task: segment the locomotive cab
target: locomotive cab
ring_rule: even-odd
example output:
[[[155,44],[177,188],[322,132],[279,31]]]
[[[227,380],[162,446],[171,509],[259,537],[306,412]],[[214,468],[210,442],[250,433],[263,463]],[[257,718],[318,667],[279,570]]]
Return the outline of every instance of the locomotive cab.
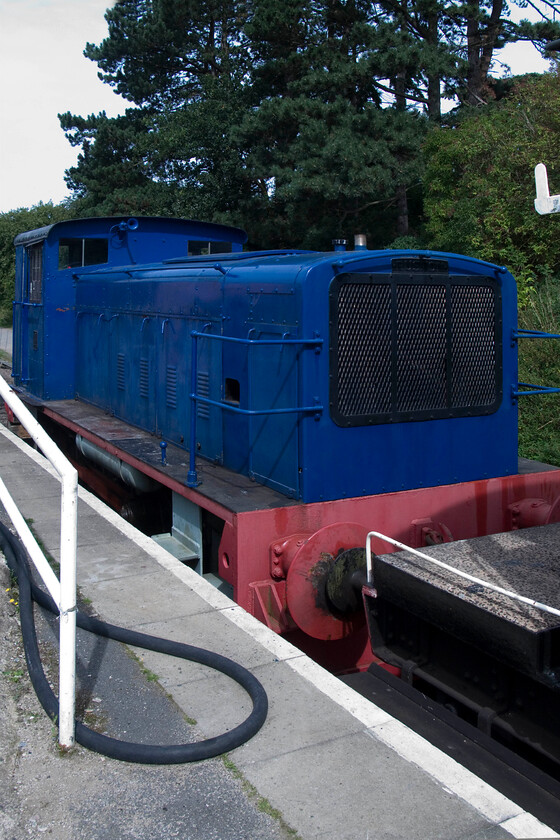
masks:
[[[79,276],[104,268],[158,261],[165,257],[191,254],[233,252],[241,250],[247,235],[239,229],[207,223],[152,217],[137,219],[112,217],[63,221],[18,235],[14,241],[16,252],[16,276],[13,321],[13,372],[15,383],[42,400],[71,398],[75,396],[76,305],[76,287]]]

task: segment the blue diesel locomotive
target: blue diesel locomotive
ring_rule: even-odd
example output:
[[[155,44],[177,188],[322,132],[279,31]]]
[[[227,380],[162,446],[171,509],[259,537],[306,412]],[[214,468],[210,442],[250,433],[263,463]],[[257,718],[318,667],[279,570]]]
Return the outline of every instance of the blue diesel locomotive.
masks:
[[[16,237],[17,277],[14,311],[14,381],[24,392],[44,401],[80,399],[191,453],[188,486],[196,486],[199,477],[193,457],[212,462],[305,504],[513,474],[517,471],[516,349],[516,288],[507,270],[456,255],[404,251],[315,253],[291,251],[248,253],[240,251],[246,236],[239,230],[190,222],[149,218],[140,220],[98,219],[63,222]]]
[[[493,577],[500,589],[521,590],[537,602],[557,599],[556,566],[532,532],[544,531],[553,542],[557,531],[531,527],[560,522],[560,470],[530,464],[518,472],[517,407],[519,395],[547,390],[517,383],[517,322],[515,281],[507,269],[454,254],[407,251],[368,251],[359,239],[353,250],[246,252],[243,230],[174,218],[100,218],[60,222],[16,237],[13,374],[16,389],[76,465],[83,482],[182,561],[235,599],[242,607],[336,673],[382,667],[384,675],[398,674],[510,739],[521,705],[531,730],[530,750],[560,768],[560,750],[542,749],[542,708],[556,709],[559,671],[557,618],[535,616],[517,603],[499,606],[477,581]],[[435,573],[401,551],[390,555],[387,537],[416,549],[432,545],[476,573],[461,589],[453,573]],[[366,565],[366,541],[379,557]],[[520,726],[522,748],[527,749],[526,722]],[[511,533],[527,528],[524,541]]]
[[[17,236],[13,371],[16,388],[76,464],[84,483],[134,522],[140,517],[146,533],[234,598],[244,608],[336,672],[366,667],[373,659],[360,598],[338,598],[332,581],[344,589],[362,563],[366,534],[373,529],[414,547],[480,536],[558,520],[560,471],[517,473],[517,345],[516,282],[506,269],[460,255],[414,251],[367,251],[360,239],[354,249],[323,253],[289,250],[244,252],[245,232],[225,226],[162,218],[97,218],[62,222]],[[161,511],[155,523],[143,514]],[[361,549],[351,562],[346,552]]]

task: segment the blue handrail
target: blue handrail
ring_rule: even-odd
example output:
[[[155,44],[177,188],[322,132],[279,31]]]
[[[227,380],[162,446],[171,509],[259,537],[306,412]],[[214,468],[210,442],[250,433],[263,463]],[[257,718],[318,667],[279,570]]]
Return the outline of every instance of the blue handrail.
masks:
[[[517,382],[517,390],[512,385],[512,398],[515,399],[521,396],[538,395],[560,393],[560,387],[543,386],[521,382]],[[542,339],[560,339],[560,334],[556,334],[535,330],[518,329],[512,331],[512,340],[516,342],[519,338]],[[527,390],[518,390],[523,387]]]
[[[197,487],[198,479],[196,468],[196,426],[197,406],[198,402],[218,407],[231,412],[247,416],[268,415],[295,413],[307,414],[313,413],[318,417],[323,410],[323,406],[319,404],[308,406],[298,406],[276,409],[242,409],[228,402],[212,400],[197,394],[198,342],[200,338],[211,339],[227,343],[235,343],[250,346],[275,346],[296,345],[303,347],[314,347],[316,352],[320,352],[324,340],[317,337],[310,339],[246,339],[208,333],[203,331],[211,324],[206,324],[201,331],[192,331],[191,366],[191,389],[190,396],[192,408],[191,413],[190,434],[189,467],[187,479],[187,487]]]
[[[320,347],[324,344],[323,339],[318,338],[306,339],[246,339],[229,336],[207,333],[199,331],[192,331],[191,335],[194,339],[203,338],[208,338],[224,342],[237,343],[247,345],[307,345]]]
[[[521,382],[517,382],[517,386],[518,390],[521,387],[532,390],[522,390],[524,391],[516,390],[512,385],[512,397],[515,397],[531,395],[538,395],[550,393],[560,393],[560,387],[555,387],[541,386],[533,384]]]
[[[517,329],[519,330],[514,330],[512,336],[515,341],[519,338],[531,338],[560,339],[560,334],[556,334],[540,331],[535,330],[531,330]]]

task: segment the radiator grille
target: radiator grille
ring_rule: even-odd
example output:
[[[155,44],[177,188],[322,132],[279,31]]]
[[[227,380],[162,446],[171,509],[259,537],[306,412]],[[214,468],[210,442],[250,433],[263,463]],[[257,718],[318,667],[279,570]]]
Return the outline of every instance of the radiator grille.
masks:
[[[396,289],[397,301],[397,317],[396,321],[397,335],[396,347],[397,389],[396,410],[400,412],[413,412],[440,408],[446,405],[446,301],[445,286],[398,285]]]
[[[391,291],[389,285],[344,284],[341,289],[339,299],[339,311],[343,315],[339,318],[338,341],[338,363],[339,405],[343,413],[349,416],[368,414],[391,411],[391,323],[386,314],[391,304]],[[360,380],[369,382],[367,390],[356,386],[356,375],[359,371]],[[375,336],[375,340],[364,341],[364,335]]]
[[[492,405],[496,397],[493,379],[496,366],[496,343],[494,339],[493,297],[491,288],[477,287],[472,288],[458,287],[452,289],[451,302],[453,325],[451,354],[453,371],[452,388],[452,403],[457,406],[480,405]]]
[[[331,373],[331,415],[339,425],[359,425],[490,413],[496,410],[501,399],[501,322],[499,286],[490,278],[450,278],[440,273],[428,276],[378,275],[342,275],[331,284],[331,326],[330,349]]]

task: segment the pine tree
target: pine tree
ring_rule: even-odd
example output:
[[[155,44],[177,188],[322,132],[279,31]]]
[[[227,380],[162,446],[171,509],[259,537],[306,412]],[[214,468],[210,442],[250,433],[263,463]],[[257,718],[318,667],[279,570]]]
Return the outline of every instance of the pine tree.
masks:
[[[66,176],[84,212],[146,212],[203,217],[238,224],[249,229],[253,244],[329,247],[331,238],[350,237],[356,231],[367,233],[371,244],[380,247],[421,232],[423,161],[419,150],[430,125],[441,121],[441,94],[454,95],[469,108],[495,97],[497,87],[491,76],[492,61],[502,44],[520,38],[534,38],[540,43],[560,33],[558,24],[511,24],[507,0],[359,0],[164,0],[120,0],[106,14],[109,36],[99,45],[88,44],[84,53],[99,65],[101,79],[132,104],[124,116],[111,120],[103,114],[84,118],[65,113],[60,119],[71,143],[82,148],[78,163]],[[535,4],[553,8],[556,0],[533,0]]]
[[[246,52],[241,45],[244,16],[242,7],[231,2],[195,2],[191,0],[122,0],[105,13],[110,33],[100,45],[86,44],[85,55],[98,63],[101,79],[136,106],[120,117],[108,119],[104,113],[84,118],[67,113],[58,116],[71,144],[83,147],[76,166],[67,171],[67,181],[84,212],[111,213],[144,212],[212,218],[227,209],[226,194],[234,197],[240,185],[232,185],[231,173],[240,168],[239,151],[223,141],[238,113],[243,91],[240,81],[246,73]]]

